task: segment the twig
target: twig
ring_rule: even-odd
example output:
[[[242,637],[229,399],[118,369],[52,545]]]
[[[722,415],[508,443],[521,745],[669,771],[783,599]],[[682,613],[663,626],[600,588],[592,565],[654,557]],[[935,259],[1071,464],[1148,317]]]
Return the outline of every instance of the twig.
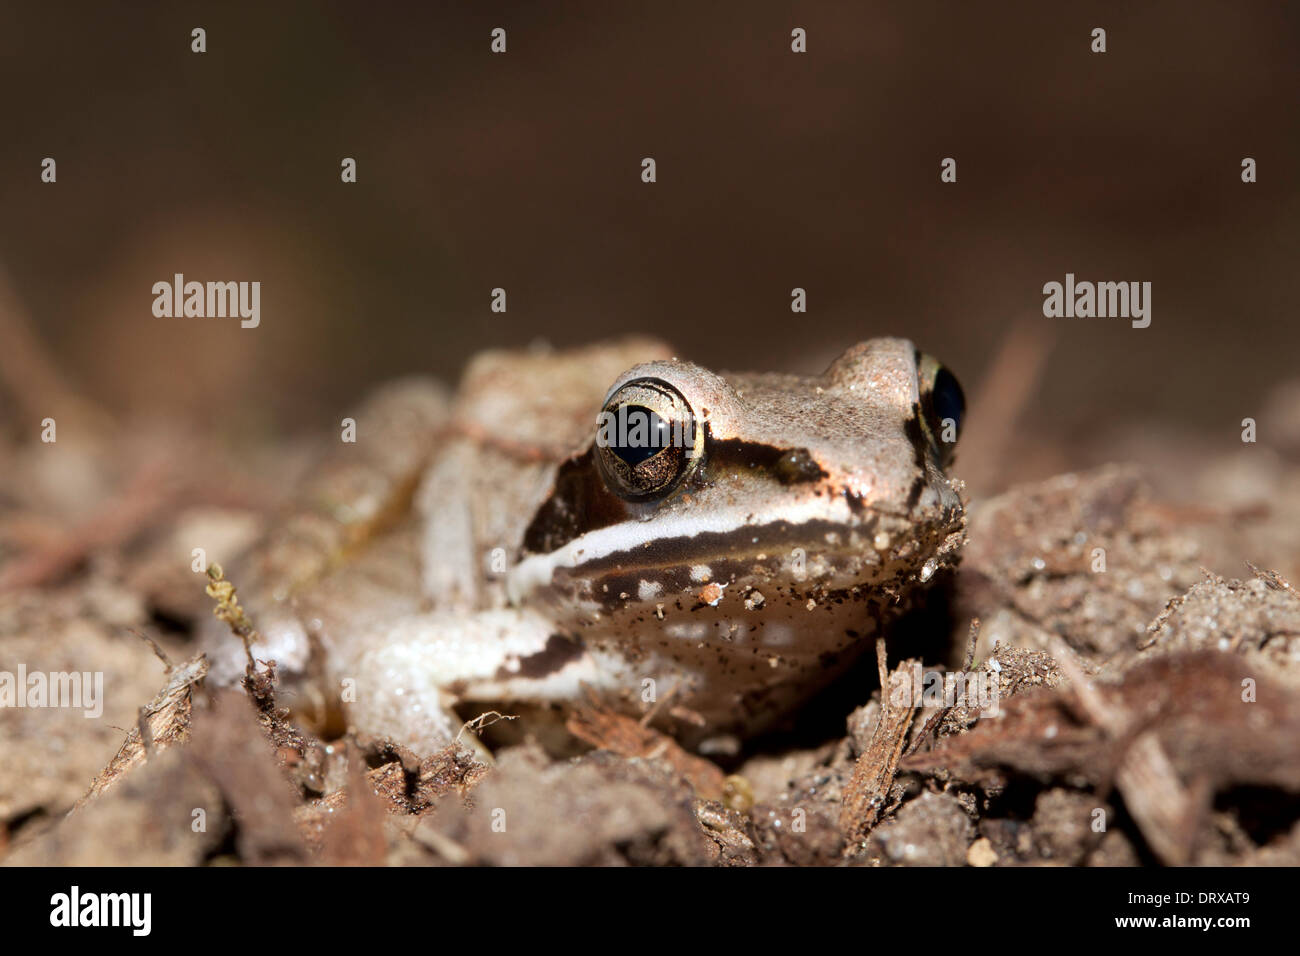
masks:
[[[894,705],[894,685],[910,679],[911,660],[902,660],[891,676],[887,669],[887,656],[884,638],[878,638],[876,647],[881,686],[881,711],[871,739],[867,747],[859,757],[849,784],[845,787],[839,827],[850,842],[847,851],[873,827],[881,815],[892,786],[917,706],[915,695],[907,694],[907,706]]]
[[[518,715],[506,715],[494,710],[490,710],[480,714],[469,721],[465,721],[452,742],[458,744],[467,729],[477,733],[485,728],[501,721],[518,719]],[[489,716],[495,718],[488,723]]]
[[[127,630],[147,644],[169,672],[173,669],[172,663],[166,654],[156,641],[138,628],[131,626]]]
[[[1013,325],[1001,341],[996,355],[971,399],[970,406],[976,412],[963,440],[972,451],[963,456],[960,473],[972,490],[978,492],[996,486],[1010,457],[1007,449],[1018,434],[1017,421],[1030,403],[1056,335],[1042,321],[1022,320]]]
[[[5,344],[0,350],[0,385],[5,385],[26,419],[36,422],[50,415],[67,414],[100,433],[112,427],[108,416],[97,407],[83,400],[60,371],[34,329],[29,313],[16,292],[6,269],[0,265],[0,340]]]
[[[1132,714],[1087,675],[1069,647],[1058,637],[1053,641],[1052,652],[1088,719],[1115,740],[1132,739],[1122,749],[1115,772],[1115,782],[1129,811],[1152,849],[1168,865],[1179,865],[1188,862],[1194,849],[1195,827],[1199,814],[1195,796],[1183,786],[1155,731],[1136,728]]]
[[[92,552],[121,546],[130,540],[173,500],[175,491],[170,480],[170,467],[160,459],[140,466],[125,490],[90,519],[52,542],[16,560],[0,573],[0,591],[41,586],[54,581],[78,565]]]
[[[941,708],[929,718],[921,729],[915,736],[907,750],[905,756],[909,756],[916,752],[935,730],[939,725],[956,707],[956,700],[952,703]],[[980,626],[980,618],[972,618],[968,633],[968,640],[962,670],[968,673],[973,665]]]

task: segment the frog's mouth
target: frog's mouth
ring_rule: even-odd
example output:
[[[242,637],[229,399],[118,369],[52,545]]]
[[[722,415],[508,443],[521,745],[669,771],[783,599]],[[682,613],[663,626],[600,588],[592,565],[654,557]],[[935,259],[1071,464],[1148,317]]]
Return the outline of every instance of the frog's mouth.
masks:
[[[859,514],[842,502],[844,515],[827,515],[825,501],[809,505],[807,515],[793,514],[764,524],[727,522],[726,516],[692,516],[653,522],[628,522],[591,531],[551,553],[528,556],[514,567],[506,581],[511,602],[521,603],[534,593],[563,582],[565,591],[584,581],[594,586],[636,580],[661,583],[668,592],[701,586],[711,580],[726,581],[736,569],[764,568],[769,575],[798,578],[812,568],[817,574],[861,584],[873,583],[886,565],[921,565],[949,530],[943,516],[937,516],[932,526],[884,513]]]

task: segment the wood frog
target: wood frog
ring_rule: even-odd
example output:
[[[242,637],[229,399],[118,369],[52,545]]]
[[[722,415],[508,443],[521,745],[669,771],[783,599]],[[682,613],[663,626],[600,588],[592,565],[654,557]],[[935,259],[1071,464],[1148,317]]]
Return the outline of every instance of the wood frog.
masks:
[[[472,361],[452,398],[432,381],[403,381],[381,391],[355,414],[355,439],[332,451],[233,577],[264,639],[253,651],[323,698],[360,732],[386,735],[422,754],[447,744],[482,704],[538,716],[594,695],[612,707],[640,716],[670,693],[673,707],[656,709],[654,723],[701,750],[761,731],[839,674],[939,569],[952,565],[965,538],[961,484],[946,476],[964,409],[961,389],[949,371],[902,338],[878,338],[848,348],[821,376],[716,373],[676,357],[656,340],[633,339],[571,350],[490,351]],[[226,633],[207,637],[215,677],[233,680],[243,669],[243,649]]]

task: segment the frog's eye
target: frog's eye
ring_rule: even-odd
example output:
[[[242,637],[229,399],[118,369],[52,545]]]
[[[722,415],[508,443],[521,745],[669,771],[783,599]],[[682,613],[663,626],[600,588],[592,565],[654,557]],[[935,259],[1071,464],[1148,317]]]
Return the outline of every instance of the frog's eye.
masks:
[[[628,501],[643,501],[668,496],[698,466],[703,448],[703,429],[698,427],[689,403],[676,389],[657,379],[638,379],[625,384],[610,397],[598,418],[594,452],[605,484],[612,491]]]
[[[953,374],[931,356],[922,354],[918,359],[918,383],[923,426],[938,456],[940,463],[945,466],[951,462],[961,427],[965,409],[965,401],[962,388]]]

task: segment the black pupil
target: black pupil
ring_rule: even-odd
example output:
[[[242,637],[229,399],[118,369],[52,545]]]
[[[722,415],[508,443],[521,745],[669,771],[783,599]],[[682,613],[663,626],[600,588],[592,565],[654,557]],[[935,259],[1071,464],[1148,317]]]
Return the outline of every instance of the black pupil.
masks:
[[[960,431],[965,406],[963,392],[955,377],[945,368],[941,368],[936,372],[933,386],[931,400],[932,407],[937,423],[941,426],[946,419],[951,419],[955,424],[956,431]]]
[[[671,440],[671,428],[669,423],[652,410],[642,406],[628,405],[621,408],[619,414],[617,439],[610,448],[616,455],[631,467],[635,467],[650,458],[669,445]]]

